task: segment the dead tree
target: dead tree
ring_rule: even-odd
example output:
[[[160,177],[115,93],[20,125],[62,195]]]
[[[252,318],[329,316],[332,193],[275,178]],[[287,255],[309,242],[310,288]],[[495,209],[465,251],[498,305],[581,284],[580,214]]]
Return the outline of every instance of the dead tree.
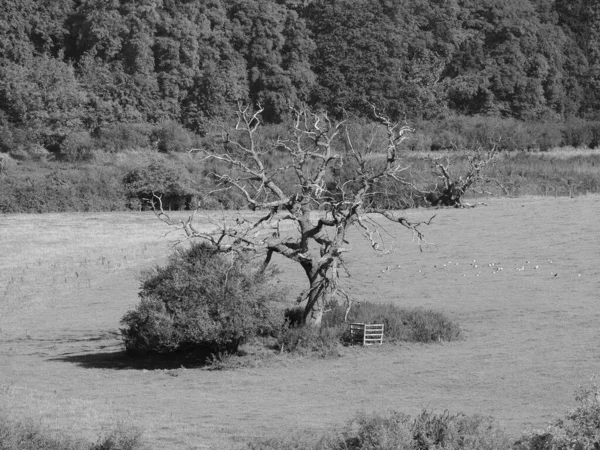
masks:
[[[357,226],[375,252],[386,252],[381,225],[374,218],[379,216],[409,229],[420,246],[424,238],[419,226],[429,222],[414,223],[393,211],[368,206],[375,185],[385,180],[406,183],[409,166],[402,164],[399,157],[399,146],[413,129],[392,122],[380,114],[376,115],[387,135],[387,148],[377,150],[368,145],[364,149],[339,144],[343,141],[347,145],[349,138],[345,122],[331,120],[326,113],[314,113],[305,106],[291,107],[292,122],[287,135],[266,144],[259,138],[262,107],[255,111],[240,104],[237,111],[237,122],[233,130],[223,132],[218,139],[218,145],[207,151],[206,158],[218,162],[219,169],[213,175],[222,186],[234,189],[241,193],[253,213],[211,221],[211,229],[200,229],[194,222],[193,214],[185,221],[175,223],[159,205],[155,211],[159,218],[168,224],[181,226],[189,238],[203,239],[221,251],[260,255],[262,267],[267,267],[275,253],[296,262],[303,269],[308,281],[308,288],[303,299],[306,303],[303,321],[313,326],[320,326],[324,311],[332,297],[337,294],[349,299],[338,284],[339,272],[343,267],[343,254],[348,251],[347,233],[350,227]],[[353,167],[352,178],[344,180],[331,180],[331,169],[351,162]],[[270,168],[269,160],[271,152],[286,155],[286,164]]]
[[[493,162],[497,155],[497,150],[494,145],[491,150],[484,152],[481,149],[474,154],[468,157],[468,166],[465,174],[453,178],[450,172],[451,161],[450,157],[432,159],[433,172],[436,177],[436,185],[429,191],[421,191],[428,203],[434,206],[441,206],[461,208],[462,207],[472,207],[473,205],[463,202],[463,197],[469,190],[480,193],[490,194],[492,193],[483,189],[486,184],[493,181],[484,177],[482,172],[486,166]]]

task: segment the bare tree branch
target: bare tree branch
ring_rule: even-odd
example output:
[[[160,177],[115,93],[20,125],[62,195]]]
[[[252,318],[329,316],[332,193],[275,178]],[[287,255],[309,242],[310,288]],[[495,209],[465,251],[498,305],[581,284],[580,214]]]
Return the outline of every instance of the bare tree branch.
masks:
[[[353,301],[340,285],[339,268],[347,270],[342,258],[348,250],[347,231],[356,225],[375,252],[382,254],[391,252],[392,233],[371,217],[376,214],[411,231],[419,246],[426,241],[420,227],[431,223],[432,217],[427,221],[414,223],[390,210],[373,206],[373,197],[386,188],[386,183],[398,183],[413,188],[409,177],[410,165],[402,163],[400,146],[414,130],[408,126],[393,122],[373,107],[373,112],[379,123],[363,149],[351,140],[347,121],[333,121],[326,113],[315,113],[304,105],[290,106],[292,120],[287,134],[268,144],[260,139],[261,114],[263,110],[260,106],[255,110],[249,106],[238,103],[234,128],[222,130],[213,146],[207,147],[205,158],[216,163],[213,177],[219,184],[219,189],[234,189],[241,193],[251,211],[261,211],[260,215],[214,218],[207,218],[208,225],[200,228],[194,226],[194,213],[184,221],[172,220],[164,210],[161,198],[156,195],[153,203],[155,215],[167,225],[183,229],[187,239],[204,239],[219,251],[250,252],[261,257],[261,271],[269,265],[274,254],[278,254],[298,264],[305,272],[309,285],[306,295],[305,321],[318,326],[328,303],[337,295],[342,296],[349,308]],[[387,139],[384,148],[375,149],[375,135],[383,130]],[[274,151],[286,159],[275,168],[269,160]],[[347,177],[335,178],[332,174],[343,169],[347,171]]]

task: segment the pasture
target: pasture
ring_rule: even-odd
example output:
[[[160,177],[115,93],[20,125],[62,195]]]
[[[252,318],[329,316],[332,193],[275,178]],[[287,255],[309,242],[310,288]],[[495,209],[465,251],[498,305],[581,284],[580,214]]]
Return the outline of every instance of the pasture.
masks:
[[[515,437],[532,428],[541,428],[573,405],[573,391],[600,370],[600,234],[598,230],[599,195],[572,198],[526,198],[489,200],[489,206],[463,210],[407,210],[407,217],[419,221],[438,215],[424,231],[432,244],[421,253],[405,229],[385,225],[395,238],[397,252],[379,258],[357,234],[351,236],[352,251],[346,258],[351,277],[343,281],[354,298],[441,310],[461,324],[466,339],[448,344],[383,346],[379,348],[348,348],[336,359],[277,357],[255,367],[223,372],[181,367],[164,370],[147,370],[125,362],[118,337],[119,319],[137,302],[138,276],[142,269],[164,261],[175,238],[151,213],[80,213],[36,215],[5,215],[0,217],[0,405],[14,417],[36,417],[50,428],[93,439],[101,427],[123,419],[141,427],[152,448],[187,449],[236,446],[255,436],[275,435],[293,430],[322,430],[343,424],[358,411],[396,410],[416,415],[422,408],[493,416]],[[291,304],[305,283],[293,265],[278,260]]]

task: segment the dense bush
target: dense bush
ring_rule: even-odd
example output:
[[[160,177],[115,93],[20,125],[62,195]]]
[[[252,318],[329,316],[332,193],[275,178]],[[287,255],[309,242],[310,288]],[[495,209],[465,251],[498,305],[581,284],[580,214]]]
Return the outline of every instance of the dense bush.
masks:
[[[185,168],[165,161],[155,161],[144,167],[138,167],[129,171],[123,179],[126,195],[131,206],[136,205],[138,209],[156,202],[155,196],[160,196],[163,208],[167,210],[194,209],[197,192]]]
[[[468,416],[461,414],[452,415],[447,412],[439,413],[424,411],[415,418],[393,411],[385,415],[377,414],[360,414],[338,433],[331,433],[319,438],[312,438],[308,435],[294,435],[281,438],[263,439],[252,442],[246,447],[251,450],[331,450],[335,449],[354,450],[456,450],[510,450],[510,441],[492,418],[477,416]]]
[[[430,342],[451,341],[459,339],[462,333],[459,326],[442,313],[420,308],[402,308],[390,303],[384,304],[365,302],[353,304],[346,320],[350,323],[384,323],[384,337],[386,341],[391,342],[403,341],[410,342],[421,342],[426,343]],[[334,305],[324,317],[324,323],[326,327],[336,327],[343,324],[346,311],[344,305]]]
[[[309,354],[315,354],[324,357],[335,356],[339,355],[339,345],[350,343],[349,323],[384,323],[384,342],[420,342],[425,343],[458,340],[461,336],[460,326],[441,313],[420,308],[409,309],[390,304],[378,304],[366,302],[362,302],[352,306],[345,322],[346,307],[338,304],[333,304],[323,317],[323,323],[320,329],[302,325],[303,307],[288,308],[284,313],[286,324],[278,334],[277,344],[280,351],[304,355]]]
[[[270,273],[259,273],[252,262],[239,255],[215,253],[213,248],[206,244],[196,244],[187,249],[177,249],[166,266],[153,268],[144,274],[140,293],[141,301],[135,309],[128,312],[122,319],[122,336],[127,350],[133,353],[147,353],[202,352],[206,353],[235,352],[248,337],[261,333],[270,333],[281,326],[283,321],[282,315],[272,310],[272,303],[277,299],[277,293],[269,282]]]

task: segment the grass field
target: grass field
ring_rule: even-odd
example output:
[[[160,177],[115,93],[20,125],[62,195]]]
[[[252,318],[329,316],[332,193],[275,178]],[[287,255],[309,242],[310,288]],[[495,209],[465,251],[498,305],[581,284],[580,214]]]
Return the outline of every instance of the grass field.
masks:
[[[141,427],[153,448],[184,449],[232,446],[255,436],[269,436],[296,429],[321,430],[344,423],[357,412],[394,409],[414,415],[423,408],[494,416],[515,438],[525,430],[542,427],[574,404],[573,394],[578,385],[587,383],[592,374],[600,374],[600,235],[598,231],[600,196],[584,196],[575,198],[491,199],[489,206],[466,210],[408,211],[410,218],[421,219],[438,214],[426,232],[433,245],[421,252],[402,229],[397,231],[397,253],[377,258],[357,235],[352,239],[353,251],[347,258],[352,277],[344,280],[355,299],[396,303],[403,306],[422,306],[445,312],[464,327],[465,340],[448,344],[391,346],[343,349],[343,357],[331,360],[276,358],[262,366],[226,372],[195,369],[145,370],[124,360],[118,337],[119,318],[136,303],[139,271],[163,261],[175,236],[165,236],[167,229],[150,214],[107,213],[0,216],[0,405],[14,417],[35,417],[48,427],[93,439],[102,427],[123,419]],[[305,282],[295,268],[284,261],[279,263],[290,285],[289,301],[293,300]]]

